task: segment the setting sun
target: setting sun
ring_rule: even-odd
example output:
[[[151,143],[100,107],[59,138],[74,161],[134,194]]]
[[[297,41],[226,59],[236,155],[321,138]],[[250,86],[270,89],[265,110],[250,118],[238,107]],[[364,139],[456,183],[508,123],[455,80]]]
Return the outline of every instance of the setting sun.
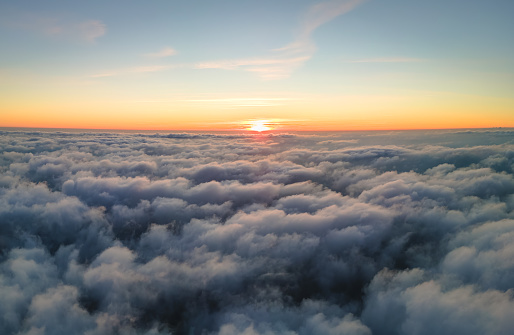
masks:
[[[248,130],[260,132],[272,130],[273,128],[270,127],[270,124],[268,120],[258,120],[254,121],[250,121],[248,122],[250,126],[250,127],[246,129]]]

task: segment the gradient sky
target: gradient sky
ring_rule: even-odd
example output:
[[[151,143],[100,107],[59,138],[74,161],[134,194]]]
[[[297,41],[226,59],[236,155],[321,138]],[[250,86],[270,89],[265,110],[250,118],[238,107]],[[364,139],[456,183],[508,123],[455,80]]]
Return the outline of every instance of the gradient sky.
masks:
[[[270,1],[26,1],[0,2],[0,127],[126,128],[131,129],[198,129],[207,130],[240,129],[245,121],[264,119],[281,129],[312,130],[400,129],[411,128],[514,127],[514,0],[435,0],[431,1],[391,0],[310,1],[300,0]]]

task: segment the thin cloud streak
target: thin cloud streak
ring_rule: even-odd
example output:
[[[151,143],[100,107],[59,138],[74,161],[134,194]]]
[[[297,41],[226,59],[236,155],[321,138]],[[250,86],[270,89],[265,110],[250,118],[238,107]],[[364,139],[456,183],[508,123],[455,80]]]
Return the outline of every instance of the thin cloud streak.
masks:
[[[271,57],[267,58],[255,59],[222,60],[221,61],[203,62],[195,64],[195,68],[200,69],[218,69],[231,70],[242,69],[246,71],[257,73],[262,79],[281,79],[289,77],[293,71],[311,58],[309,56],[289,57],[283,57],[278,54],[275,58]]]
[[[174,49],[170,47],[166,47],[159,51],[154,53],[150,53],[144,54],[145,57],[150,58],[163,58],[178,54],[176,53],[178,52]]]
[[[394,58],[377,58],[365,59],[346,61],[349,63],[409,63],[426,62],[427,60],[428,59],[416,58],[400,57]]]
[[[341,15],[350,11],[366,0],[356,0],[346,1],[336,0],[319,3],[313,6],[308,10],[302,23],[299,30],[300,32],[294,41],[281,48],[271,50],[273,54],[263,57],[251,58],[208,61],[199,62],[191,64],[156,66],[152,67],[140,67],[124,70],[108,71],[103,73],[95,74],[88,77],[98,78],[137,73],[164,71],[177,67],[183,67],[201,70],[210,69],[235,70],[241,70],[253,73],[264,80],[273,80],[284,79],[290,77],[294,71],[303,66],[306,62],[312,58],[316,50],[315,44],[312,40],[312,35],[317,28]],[[177,54],[174,49],[168,47],[158,52],[143,55],[150,58],[162,58]]]
[[[121,69],[112,71],[108,71],[101,73],[90,75],[87,77],[92,78],[97,78],[117,76],[123,75],[136,74],[145,73],[158,72],[165,71],[180,67],[180,65],[157,65],[153,66],[143,66]]]
[[[275,55],[256,59],[250,59],[228,60],[198,63],[195,67],[199,69],[220,69],[231,70],[240,69],[257,74],[261,79],[272,80],[288,78],[292,73],[310,59],[311,59],[317,49],[312,39],[312,35],[317,28],[341,15],[350,11],[366,0],[360,0],[342,1],[338,0],[324,2],[314,5],[308,10],[299,30],[300,32],[294,41],[281,48],[272,50]]]
[[[229,60],[225,60],[208,62],[201,62],[196,64],[194,68],[201,69],[226,69],[228,70],[246,66],[252,66],[275,65],[285,65],[297,62],[302,62],[307,59],[304,57],[296,57],[298,58],[276,59],[272,58],[250,59]]]
[[[349,12],[366,0],[353,0],[349,1],[329,1],[320,3],[312,6],[308,11],[303,21],[300,32],[295,41],[283,47],[275,50],[280,51],[296,53],[305,53],[309,54],[315,52],[315,46],[312,40],[312,35],[317,28],[343,14]]]
[[[12,29],[23,30],[29,31],[49,38],[53,38],[67,41],[93,43],[100,37],[106,34],[107,28],[105,24],[98,20],[88,20],[80,21],[73,18],[64,17],[64,18],[31,13],[29,14],[14,14],[10,17],[5,18],[5,14],[0,17],[3,22],[2,25]]]
[[[222,98],[220,99],[194,99],[182,100],[185,102],[197,104],[202,105],[211,105],[222,106],[228,109],[238,108],[243,107],[268,107],[281,106],[285,104],[279,102],[294,100],[287,98]]]
[[[292,100],[294,99],[286,98],[223,98],[221,99],[193,99],[185,100],[183,101],[194,102],[239,102],[244,101],[242,102],[249,101],[277,101]]]

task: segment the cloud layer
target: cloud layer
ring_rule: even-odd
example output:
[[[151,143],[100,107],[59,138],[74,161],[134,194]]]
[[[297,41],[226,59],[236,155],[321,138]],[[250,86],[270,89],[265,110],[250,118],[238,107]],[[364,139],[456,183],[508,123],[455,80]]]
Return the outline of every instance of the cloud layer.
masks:
[[[0,137],[0,333],[5,334],[466,334],[506,334],[514,327],[513,272],[514,260],[514,132],[507,130],[487,131],[454,131],[244,135],[192,133],[114,133],[3,131]]]

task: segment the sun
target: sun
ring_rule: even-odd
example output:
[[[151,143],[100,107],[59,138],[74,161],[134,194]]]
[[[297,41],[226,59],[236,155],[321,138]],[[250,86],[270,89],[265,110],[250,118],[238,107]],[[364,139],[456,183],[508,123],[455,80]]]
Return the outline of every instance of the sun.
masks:
[[[267,120],[257,120],[253,121],[248,121],[249,127],[245,129],[247,129],[248,130],[260,132],[272,130],[273,129],[270,125],[270,122]]]

